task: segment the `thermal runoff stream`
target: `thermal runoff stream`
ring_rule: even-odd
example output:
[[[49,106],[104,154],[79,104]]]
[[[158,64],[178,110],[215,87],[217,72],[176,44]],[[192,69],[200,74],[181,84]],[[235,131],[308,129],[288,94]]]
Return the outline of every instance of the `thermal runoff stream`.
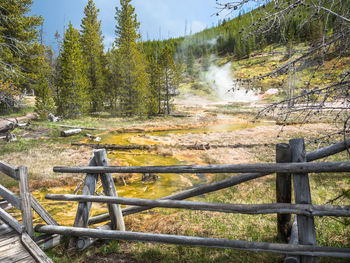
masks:
[[[117,151],[107,150],[110,165],[131,166],[174,165],[199,164],[203,165],[208,163],[190,157],[185,155],[172,154],[171,150],[172,146],[172,138],[177,135],[190,134],[203,134],[236,131],[255,127],[268,124],[263,122],[254,123],[242,120],[228,123],[205,126],[197,128],[163,130],[159,131],[131,132],[110,132],[98,135],[102,138],[99,144],[135,145],[157,145],[169,151],[149,150],[129,150]],[[116,184],[116,188],[119,196],[123,197],[155,199],[164,196],[205,183],[212,179],[210,175],[202,174],[159,174],[155,175],[129,174],[113,174]],[[77,187],[69,187],[48,187],[46,190],[42,188],[33,192],[34,196],[41,202],[58,221],[60,224],[68,225],[73,224],[77,206],[77,202],[57,202],[44,199],[46,194],[72,194]],[[103,213],[108,210],[104,204],[93,203],[91,211],[91,215],[95,215]],[[79,175],[81,182],[85,175]],[[96,192],[101,194],[102,186]],[[40,218],[34,218],[39,222]],[[98,182],[97,187],[102,184]],[[71,175],[77,178],[78,175]],[[164,144],[165,140],[169,144]],[[92,141],[83,141],[90,143]]]

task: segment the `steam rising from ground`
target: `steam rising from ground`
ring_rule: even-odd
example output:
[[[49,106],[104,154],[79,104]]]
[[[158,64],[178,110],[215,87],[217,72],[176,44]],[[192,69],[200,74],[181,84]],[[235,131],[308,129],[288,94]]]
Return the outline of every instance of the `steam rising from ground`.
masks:
[[[229,102],[252,102],[258,100],[258,95],[253,92],[253,91],[242,88],[237,85],[233,78],[231,68],[231,63],[228,63],[221,67],[214,65],[210,66],[207,73],[205,74],[204,81],[207,82],[211,89],[217,93],[218,98],[224,101]]]

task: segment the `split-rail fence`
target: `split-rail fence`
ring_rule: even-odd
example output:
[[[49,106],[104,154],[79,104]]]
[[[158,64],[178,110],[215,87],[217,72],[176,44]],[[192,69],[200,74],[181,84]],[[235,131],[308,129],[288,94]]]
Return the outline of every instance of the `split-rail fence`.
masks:
[[[47,225],[37,225],[34,230],[44,234],[36,240],[46,240],[64,235],[71,236],[70,246],[74,246],[80,249],[85,249],[99,239],[111,239],[161,243],[181,245],[198,246],[237,249],[258,252],[271,252],[285,254],[285,263],[298,262],[318,262],[318,257],[337,257],[350,258],[350,248],[328,247],[321,247],[317,245],[314,221],[314,216],[327,216],[350,217],[350,206],[320,205],[312,204],[308,173],[328,172],[350,172],[350,162],[311,162],[349,149],[350,139],[330,146],[306,153],[304,139],[293,139],[287,144],[276,144],[276,163],[225,165],[201,165],[165,166],[143,166],[133,167],[109,166],[106,151],[102,149],[94,150],[89,165],[85,167],[54,167],[54,172],[67,173],[86,173],[84,184],[81,195],[46,195],[46,199],[75,201],[79,202],[75,220],[73,227],[61,226],[50,220],[43,218]],[[130,215],[157,207],[174,208],[248,214],[277,214],[277,237],[289,243],[273,243],[198,237],[188,236],[133,232],[125,231],[123,216]],[[154,200],[118,197],[111,173],[221,173],[238,174],[221,181],[200,186]],[[214,203],[183,201],[185,199],[213,192],[266,176],[276,173],[276,204],[248,204]],[[109,212],[98,216],[89,217],[92,202],[98,202],[107,203]],[[96,184],[100,176],[103,185],[105,196],[95,196]],[[87,226],[109,221],[110,222],[94,229]],[[120,204],[133,206],[121,209]],[[294,203],[292,203],[292,192],[294,192]],[[31,200],[33,205],[33,197],[29,195]],[[295,214],[293,221],[291,214]]]
[[[308,173],[335,172],[350,172],[350,162],[311,162],[347,150],[350,139],[306,154],[304,139],[293,139],[287,144],[276,144],[276,163],[225,165],[214,165],[152,166],[124,167],[109,166],[105,149],[94,150],[89,167],[54,167],[54,172],[69,173],[87,173],[82,195],[46,195],[47,199],[55,200],[78,201],[79,205],[74,227],[42,225],[36,226],[36,231],[49,234],[71,235],[75,237],[75,244],[80,250],[92,245],[97,239],[111,239],[166,243],[171,244],[225,248],[271,252],[286,254],[285,262],[317,262],[320,256],[350,258],[350,248],[322,247],[317,246],[314,220],[314,216],[327,216],[350,217],[350,206],[320,205],[312,204]],[[279,238],[290,243],[272,243],[197,237],[148,233],[131,232],[125,231],[123,217],[157,207],[213,211],[229,213],[258,214],[277,214],[277,234]],[[221,181],[203,185],[154,200],[117,197],[115,187],[111,173],[242,173]],[[182,200],[234,186],[244,182],[263,177],[276,172],[276,204],[230,204],[182,201]],[[107,203],[109,207],[109,213],[96,216],[89,218],[91,202]],[[100,174],[106,196],[94,196],[96,184]],[[87,228],[88,226],[110,220],[110,222],[95,229]],[[120,205],[134,205],[120,210]],[[292,188],[294,192],[295,205],[292,202]],[[291,213],[296,215],[292,221]]]

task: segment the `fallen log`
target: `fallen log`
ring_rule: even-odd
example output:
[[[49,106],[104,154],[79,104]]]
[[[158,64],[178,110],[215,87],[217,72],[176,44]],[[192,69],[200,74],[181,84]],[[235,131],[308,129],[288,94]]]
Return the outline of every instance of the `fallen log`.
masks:
[[[51,121],[52,122],[58,122],[61,118],[57,116],[53,115],[55,114],[50,113],[49,112],[48,117]]]
[[[192,117],[192,115],[184,114],[169,114],[170,117],[175,117],[179,118],[188,117]]]
[[[100,149],[119,150],[147,150],[156,149],[156,145],[126,145],[108,144],[97,144],[79,143],[71,143],[72,146],[85,146],[90,147],[94,149]]]
[[[221,144],[223,145],[217,144],[212,144],[206,143],[208,144],[203,144],[185,145],[179,145],[179,147],[182,147],[191,150],[207,150],[213,148],[252,148],[262,146],[271,146],[276,144],[268,143],[270,144],[265,143],[257,144],[243,144],[239,143],[235,144]]]
[[[69,130],[61,131],[61,136],[63,137],[67,137],[78,134],[82,132],[82,129],[71,129]]]
[[[13,130],[18,126],[18,122],[6,121],[5,122],[1,122],[0,125],[0,133],[4,134],[5,133],[11,132]]]
[[[191,150],[207,150],[213,148],[253,148],[259,146],[270,146],[275,144],[243,144],[239,143],[237,144],[225,144],[221,145],[217,144],[204,144],[182,145],[162,145],[162,147],[170,147],[175,148],[173,147],[183,148]],[[90,147],[96,149],[105,148],[103,149],[114,150],[153,150],[157,149],[160,145],[129,145],[107,144],[99,144],[79,143],[71,143],[72,146],[85,146]],[[97,138],[94,136],[87,136],[92,139]]]
[[[28,126],[29,126],[31,120],[36,118],[38,116],[35,114],[26,114],[28,115],[16,118],[4,118],[0,117],[0,134],[6,134],[18,127],[21,128]]]
[[[77,129],[88,130],[108,130],[105,128],[98,128],[82,127],[75,126],[65,125],[57,124],[57,126],[65,128]]]

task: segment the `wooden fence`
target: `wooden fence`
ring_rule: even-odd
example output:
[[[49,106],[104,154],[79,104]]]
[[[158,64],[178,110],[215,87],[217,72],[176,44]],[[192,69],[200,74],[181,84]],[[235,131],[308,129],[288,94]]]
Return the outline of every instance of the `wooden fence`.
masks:
[[[58,225],[56,221],[30,192],[29,190],[28,173],[27,167],[23,166],[15,167],[0,160],[0,172],[19,182],[19,187],[20,195],[18,196],[14,193],[0,184],[0,196],[3,198],[14,207],[21,211],[22,216],[23,230],[26,232],[32,237],[34,236],[33,223],[32,212],[32,208],[47,224],[54,225]],[[6,222],[9,223],[11,226],[11,222]]]
[[[287,144],[277,144],[276,149],[276,163],[227,165],[152,166],[128,167],[121,167],[109,166],[105,150],[95,150],[88,167],[55,167],[54,172],[75,173],[87,173],[84,184],[82,195],[47,195],[46,199],[79,201],[74,227],[66,227],[54,225],[39,225],[35,228],[37,232],[49,234],[69,235],[75,237],[70,244],[82,249],[86,248],[98,239],[112,239],[157,242],[172,244],[238,249],[253,251],[262,251],[286,254],[285,262],[317,262],[319,256],[341,257],[350,258],[350,248],[322,247],[317,246],[314,222],[314,216],[333,216],[350,217],[350,206],[318,205],[312,205],[308,173],[331,172],[350,172],[350,162],[311,162],[346,150],[350,144],[350,140],[335,144],[306,154],[303,139],[293,139]],[[277,213],[277,236],[286,241],[290,244],[280,243],[252,242],[237,240],[143,233],[125,231],[123,216],[138,213],[155,207],[178,208],[197,210],[214,211],[229,213],[260,214]],[[241,173],[219,182],[203,185],[155,200],[128,198],[121,198],[117,196],[113,179],[110,173]],[[188,198],[216,191],[237,185],[244,182],[263,177],[272,173],[276,173],[276,203],[255,205],[213,203],[180,201]],[[89,218],[91,202],[102,202],[108,204],[109,213]],[[97,181],[100,174],[106,196],[94,196]],[[104,222],[108,220],[112,221],[95,229],[87,228],[88,225]],[[120,204],[135,205],[124,209],[120,209]],[[292,183],[296,203],[292,205]],[[290,214],[296,214],[294,222]]]
[[[4,162],[0,161],[0,172],[19,182],[19,189],[20,195],[18,196],[11,191],[0,184],[0,196],[9,204],[21,211],[22,219],[22,223],[19,222],[2,208],[0,208],[0,219],[16,231],[19,236],[21,236],[21,241],[26,248],[37,262],[44,263],[52,263],[52,262],[34,241],[34,234],[32,212],[32,208],[36,211],[41,218],[48,224],[57,225],[57,223],[45,209],[29,191],[28,174],[27,167],[22,166],[18,167],[13,166]],[[10,243],[5,239],[9,236],[5,234],[10,231],[8,230],[0,232],[5,236],[0,236],[2,245],[7,242],[8,244],[2,247],[2,252],[0,258],[1,263],[4,258],[7,260],[14,260],[13,256],[7,254],[8,251],[12,252],[16,247],[16,240],[12,239]],[[20,257],[27,255],[25,254],[21,254]],[[21,253],[21,251],[19,250],[15,252]]]

